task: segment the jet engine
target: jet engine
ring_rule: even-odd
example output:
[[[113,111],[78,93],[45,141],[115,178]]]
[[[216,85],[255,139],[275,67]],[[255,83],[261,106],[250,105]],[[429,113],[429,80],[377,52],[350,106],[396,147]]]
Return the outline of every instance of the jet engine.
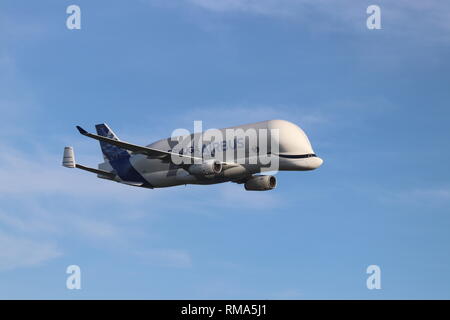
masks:
[[[220,161],[216,160],[212,160],[199,164],[193,164],[189,166],[188,170],[191,174],[203,176],[214,175],[220,174],[222,171],[222,164]]]
[[[275,188],[276,186],[276,178],[275,176],[265,175],[258,175],[250,177],[245,184],[245,188],[246,190],[259,191],[271,190]]]

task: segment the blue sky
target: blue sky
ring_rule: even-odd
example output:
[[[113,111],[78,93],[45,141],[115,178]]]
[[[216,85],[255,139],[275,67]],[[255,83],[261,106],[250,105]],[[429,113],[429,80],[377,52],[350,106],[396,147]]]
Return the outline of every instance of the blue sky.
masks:
[[[450,5],[439,1],[351,1],[273,0],[83,1],[5,1],[0,2],[0,173],[0,298],[227,299],[369,299],[450,298],[450,188],[449,111],[450,91]],[[259,193],[245,192],[241,185],[193,186],[151,190],[143,190],[101,180],[90,174],[61,167],[63,146],[73,145],[79,162],[94,167],[102,158],[97,142],[79,136],[74,125],[92,129],[95,123],[107,122],[122,139],[143,145],[170,135],[174,128],[193,128],[193,120],[203,120],[206,129],[277,118],[291,120],[307,131],[316,153],[326,161],[317,171],[278,173],[278,189]],[[82,271],[82,290],[66,290],[66,266],[78,264]],[[382,9],[382,30],[366,29],[366,7],[377,3]],[[382,270],[382,290],[367,290],[365,269],[375,263]],[[67,5],[81,6],[82,30],[68,30],[65,25]]]

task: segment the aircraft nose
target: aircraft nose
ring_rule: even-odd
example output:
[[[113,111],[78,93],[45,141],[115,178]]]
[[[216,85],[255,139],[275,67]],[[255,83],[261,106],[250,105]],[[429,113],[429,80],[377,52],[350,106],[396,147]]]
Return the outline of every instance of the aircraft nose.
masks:
[[[319,158],[320,157],[315,157],[314,160],[314,166],[315,168],[319,168],[323,163],[323,159]]]

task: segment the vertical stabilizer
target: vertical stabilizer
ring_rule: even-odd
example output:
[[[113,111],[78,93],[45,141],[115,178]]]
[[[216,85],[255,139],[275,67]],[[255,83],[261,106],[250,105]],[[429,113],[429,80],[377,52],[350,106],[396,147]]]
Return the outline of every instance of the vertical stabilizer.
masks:
[[[75,161],[73,148],[71,147],[65,147],[64,149],[63,162],[63,166],[69,168],[75,168],[76,166]]]
[[[109,161],[121,158],[128,157],[130,153],[126,150],[121,148],[110,144],[106,142],[100,141],[101,148],[105,161]],[[120,140],[108,126],[107,124],[97,124],[96,127],[97,134],[114,140]]]

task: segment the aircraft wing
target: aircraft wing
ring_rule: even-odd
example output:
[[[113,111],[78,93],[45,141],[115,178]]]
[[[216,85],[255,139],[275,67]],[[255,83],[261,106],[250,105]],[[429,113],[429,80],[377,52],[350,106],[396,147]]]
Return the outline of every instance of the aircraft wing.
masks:
[[[111,139],[110,138],[94,134],[88,132],[79,126],[75,126],[81,134],[94,139],[108,143],[133,152],[134,153],[142,154],[153,157],[170,157],[174,156],[176,157],[188,159],[192,161],[195,160],[200,161],[204,160],[201,158],[185,155],[181,155],[177,153],[170,152],[133,144],[122,141]]]

